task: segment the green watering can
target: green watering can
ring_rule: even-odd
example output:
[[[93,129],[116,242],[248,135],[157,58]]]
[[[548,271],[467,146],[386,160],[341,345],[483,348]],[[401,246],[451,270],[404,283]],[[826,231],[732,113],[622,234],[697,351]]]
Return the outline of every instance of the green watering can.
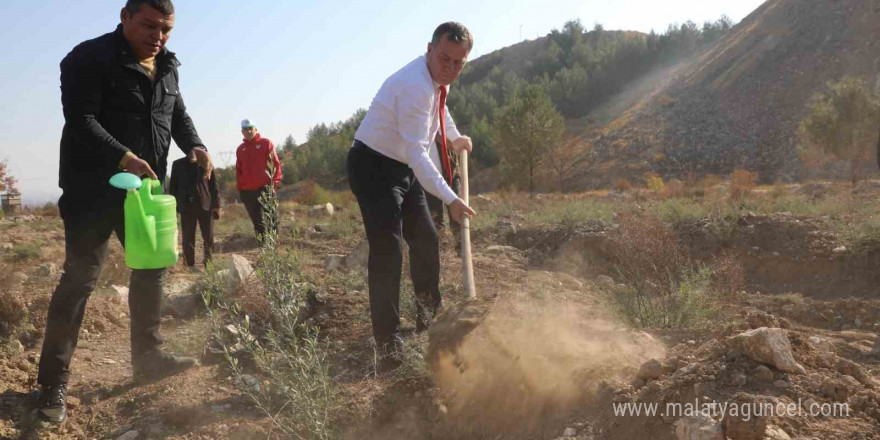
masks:
[[[132,269],[155,269],[169,267],[176,264],[178,257],[178,237],[176,203],[175,196],[162,195],[160,181],[148,178],[141,179],[130,173],[119,173],[111,177],[110,185],[128,191],[124,204],[125,230],[125,264]]]

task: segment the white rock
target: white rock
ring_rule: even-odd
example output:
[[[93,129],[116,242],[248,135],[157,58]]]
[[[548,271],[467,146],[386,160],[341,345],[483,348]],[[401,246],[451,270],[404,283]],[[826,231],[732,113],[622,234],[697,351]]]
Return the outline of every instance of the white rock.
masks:
[[[577,433],[576,429],[569,427],[570,428],[566,428],[563,432],[563,436],[566,437],[573,437],[577,435]]]
[[[123,298],[127,298],[129,294],[129,288],[125,286],[116,285],[112,285],[111,288],[116,294]]]
[[[764,439],[762,440],[791,440],[791,438],[785,431],[778,427],[773,425],[768,425],[765,432]]]
[[[339,269],[345,265],[345,255],[335,254],[330,254],[325,257],[325,271],[330,272]]]
[[[834,248],[832,252],[836,254],[842,254],[847,252],[847,248],[844,246],[839,246],[835,248]]]
[[[725,440],[724,434],[721,424],[706,416],[701,415],[694,417],[688,417],[682,418],[674,423],[676,439],[679,440]]]
[[[253,267],[245,257],[234,253],[231,257],[229,269],[229,281],[232,288],[237,288],[245,284],[252,275],[253,273]]]
[[[14,249],[14,245],[11,243],[4,243],[2,246],[2,250],[7,251]]]
[[[311,217],[326,217],[333,216],[335,212],[334,206],[329,202],[323,205],[314,205],[309,209],[308,214]]]
[[[777,328],[762,327],[728,338],[731,348],[744,354],[754,361],[774,366],[779,370],[799,374],[805,374],[806,370],[794,360],[791,349],[791,344],[784,330]]]

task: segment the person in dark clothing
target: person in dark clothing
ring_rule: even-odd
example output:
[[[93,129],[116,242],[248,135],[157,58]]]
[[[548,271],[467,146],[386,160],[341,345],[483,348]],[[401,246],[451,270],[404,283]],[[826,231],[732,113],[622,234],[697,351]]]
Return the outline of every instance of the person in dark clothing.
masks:
[[[191,270],[195,269],[195,235],[197,223],[201,232],[203,243],[203,264],[207,265],[213,254],[213,221],[220,218],[219,191],[215,172],[211,172],[210,179],[206,181],[203,177],[204,171],[195,161],[193,155],[173,161],[169,189],[169,193],[175,197],[177,202],[177,210],[180,215],[184,259],[186,264]]]
[[[451,182],[447,182],[456,195],[460,195],[461,181],[458,171],[457,155],[448,151],[448,161],[443,161],[439,159],[439,147],[440,139],[435,139],[430,156],[438,170],[440,170],[444,177],[451,174],[453,177]],[[442,200],[430,193],[425,192],[426,201],[436,228],[439,234],[446,227],[444,219],[444,205]],[[460,224],[452,219],[452,215],[449,211],[449,222],[455,241],[456,250],[460,251]],[[446,170],[447,162],[450,166],[451,170]]]
[[[172,138],[185,154],[193,154],[209,176],[214,166],[188,114],[178,87],[178,59],[165,46],[174,23],[174,10],[171,0],[128,0],[120,14],[121,24],[112,32],[77,45],[61,62],[61,97],[65,122],[61,137],[59,182],[62,192],[58,204],[64,226],[66,254],[63,273],[50,301],[45,335],[39,365],[38,383],[43,386],[36,414],[46,421],[59,423],[66,419],[66,396],[70,367],[88,298],[95,287],[107,255],[110,236],[115,233],[124,247],[124,191],[111,187],[107,179],[121,170],[164,181],[168,151]],[[131,357],[134,378],[139,381],[156,379],[177,373],[196,364],[195,358],[172,355],[161,350],[162,339],[159,330],[164,269],[132,270],[129,293]]]

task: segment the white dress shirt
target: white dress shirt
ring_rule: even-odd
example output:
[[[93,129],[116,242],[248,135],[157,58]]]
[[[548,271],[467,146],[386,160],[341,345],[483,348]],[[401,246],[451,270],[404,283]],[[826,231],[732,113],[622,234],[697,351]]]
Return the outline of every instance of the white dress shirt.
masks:
[[[440,85],[434,82],[427,67],[426,56],[420,56],[389,77],[383,84],[375,96],[365,117],[355,134],[355,138],[385,156],[406,164],[413,170],[415,176],[426,191],[436,196],[448,205],[458,198],[446,182],[438,168],[430,157],[430,151],[439,128],[439,111]],[[447,108],[445,114],[447,139],[448,145],[461,136],[456,127]]]

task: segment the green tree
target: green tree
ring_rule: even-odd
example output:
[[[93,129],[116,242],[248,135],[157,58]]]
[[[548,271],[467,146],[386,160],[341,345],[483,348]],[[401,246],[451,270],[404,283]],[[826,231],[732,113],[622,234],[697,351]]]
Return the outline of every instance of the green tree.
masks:
[[[832,159],[849,161],[853,186],[859,180],[859,168],[871,159],[877,128],[877,122],[880,117],[880,99],[873,95],[868,84],[864,79],[853,77],[845,77],[837,82],[827,82],[825,91],[815,94],[809,105],[809,115],[800,123],[799,132],[802,142],[799,148],[799,154],[808,166],[820,166]]]
[[[495,145],[500,154],[501,164],[507,178],[518,185],[527,184],[529,192],[533,192],[541,167],[546,161],[550,151],[557,147],[565,129],[564,119],[553,105],[544,88],[532,85],[525,88],[515,95],[507,105],[499,110],[494,126]]]
[[[296,147],[296,143],[292,135],[288,135],[280,146],[277,147],[278,153],[289,151]]]
[[[7,172],[8,166],[6,162],[4,161],[0,161],[0,191],[5,191],[6,188],[5,183]]]
[[[20,191],[18,188],[18,182],[16,178],[8,174],[8,164],[4,161],[0,161],[0,191],[4,191],[10,195],[20,195]]]

